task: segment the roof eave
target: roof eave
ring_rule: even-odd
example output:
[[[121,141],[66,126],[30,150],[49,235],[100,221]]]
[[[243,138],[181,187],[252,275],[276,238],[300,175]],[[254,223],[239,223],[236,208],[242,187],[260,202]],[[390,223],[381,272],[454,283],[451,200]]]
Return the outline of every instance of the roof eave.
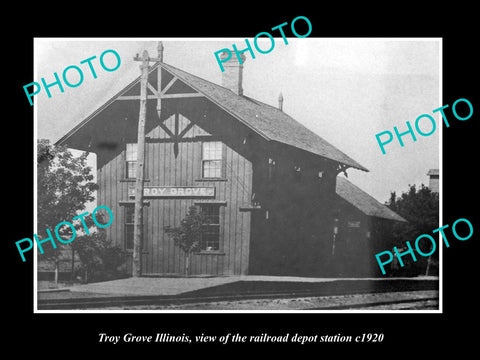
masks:
[[[102,105],[94,111],[83,120],[55,142],[54,145],[63,145],[79,130],[86,125],[97,115],[113,103],[117,98],[130,90],[134,86],[140,82],[141,76],[139,76],[120,91],[113,96]],[[246,122],[238,115],[226,108],[220,103],[210,96],[206,94],[195,86],[184,79],[180,80],[187,82],[190,87],[221,108],[226,112],[238,120],[266,140],[270,141],[271,139],[264,133],[258,129],[255,128]],[[170,70],[162,65],[172,66],[161,62],[157,62],[150,67],[149,74],[160,66],[166,71],[171,72]],[[180,78],[182,77],[177,74],[171,74]]]
[[[149,74],[154,71],[160,66],[166,71],[179,78],[194,90],[201,94],[207,99],[236,119],[263,138],[268,141],[275,141],[259,129],[254,127],[246,121],[242,119],[242,117],[226,107],[220,102],[203,91],[183,77],[181,74],[171,72],[176,70],[183,71],[171,65],[161,62],[157,62],[149,68]],[[129,91],[129,90],[140,82],[141,76],[139,76],[118,92],[103,104],[95,110],[82,121],[71,129],[70,131],[55,142],[55,145],[65,145],[74,134],[85,126],[99,114],[115,102],[118,97]],[[323,157],[336,162],[362,171],[369,172],[369,170],[356,162],[354,159],[349,159],[352,161],[342,161],[338,159],[335,159],[295,146],[300,149],[306,151],[315,155]],[[348,157],[345,153],[344,155]]]
[[[68,140],[72,136],[79,130],[86,125],[97,115],[104,110],[114,102],[120,96],[127,92],[140,81],[141,76],[139,76],[131,82],[125,87],[114,95],[102,105],[96,109],[89,115],[83,120],[55,142],[54,145],[64,145]]]

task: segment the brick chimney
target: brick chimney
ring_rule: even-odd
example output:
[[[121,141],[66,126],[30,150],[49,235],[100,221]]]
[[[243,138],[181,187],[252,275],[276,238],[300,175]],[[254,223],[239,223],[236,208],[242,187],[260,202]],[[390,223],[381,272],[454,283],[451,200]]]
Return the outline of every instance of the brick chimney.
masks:
[[[240,56],[242,61],[241,65],[236,55],[232,53],[230,60],[224,63],[223,62],[224,71],[222,74],[222,86],[229,89],[238,95],[243,96],[242,80],[243,82],[243,64],[247,58],[242,53]],[[227,57],[228,53],[226,51],[221,54],[220,59],[223,60]]]

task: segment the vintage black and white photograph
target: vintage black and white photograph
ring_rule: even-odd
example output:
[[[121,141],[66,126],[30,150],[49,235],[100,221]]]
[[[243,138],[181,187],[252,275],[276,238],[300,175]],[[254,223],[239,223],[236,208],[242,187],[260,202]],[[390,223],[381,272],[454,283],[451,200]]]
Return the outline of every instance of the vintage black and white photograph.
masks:
[[[441,286],[443,240],[440,233],[442,197],[442,134],[446,121],[442,115],[442,38],[359,38],[275,37],[273,42],[266,36],[246,42],[244,38],[34,38],[35,84],[26,89],[26,107],[31,99],[35,104],[36,237],[30,250],[27,241],[18,245],[21,257],[33,252],[35,312],[313,312],[434,312],[442,312]],[[444,109],[450,123],[462,118],[469,115],[469,102],[460,101]],[[468,236],[468,224],[456,224],[458,237]],[[451,225],[445,232],[452,239]]]

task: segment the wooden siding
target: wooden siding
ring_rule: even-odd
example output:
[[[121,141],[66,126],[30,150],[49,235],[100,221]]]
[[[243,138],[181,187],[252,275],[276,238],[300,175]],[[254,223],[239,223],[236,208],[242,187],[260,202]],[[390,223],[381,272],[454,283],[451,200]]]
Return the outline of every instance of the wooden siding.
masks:
[[[257,274],[280,275],[320,276],[331,276],[332,262],[331,252],[333,228],[332,212],[334,197],[336,170],[333,162],[312,157],[303,151],[273,145],[254,162],[253,191],[262,208],[252,213],[253,228],[250,255],[250,265],[251,273]],[[273,177],[268,179],[268,158],[274,159],[276,164]],[[325,172],[321,180],[318,176],[319,170]],[[297,165],[301,170],[298,175],[294,169]]]
[[[145,186],[197,186],[216,187],[215,201],[226,201],[226,206],[220,206],[220,252],[194,254],[191,258],[190,270],[192,274],[232,275],[247,274],[248,270],[250,231],[250,213],[240,212],[238,207],[250,205],[251,194],[252,164],[244,157],[224,144],[224,179],[220,181],[206,181],[201,179],[201,141],[219,140],[195,125],[187,132],[178,145],[178,154],[175,158],[173,142],[164,130],[158,126],[148,132],[146,140]],[[143,265],[142,274],[183,274],[185,266],[185,255],[164,232],[164,226],[178,226],[191,205],[200,201],[195,199],[166,199],[150,198],[148,206],[144,208],[144,240],[142,257]],[[124,148],[100,156],[103,160],[98,162],[97,177],[98,184],[97,205],[108,205],[115,215],[114,223],[107,229],[108,234],[119,246],[124,247],[125,242],[124,227],[125,208],[119,203],[128,200],[128,187],[133,186],[134,182],[125,180],[125,153]],[[179,133],[191,122],[184,116],[179,113]],[[174,133],[174,114],[163,122]]]
[[[366,277],[382,276],[381,272],[375,257],[375,254],[393,247],[393,240],[389,235],[394,221],[368,216],[337,195],[334,213],[338,221],[339,230],[336,243],[335,261],[336,265],[335,269],[337,274],[341,276]],[[353,227],[348,223],[356,223],[359,227]]]

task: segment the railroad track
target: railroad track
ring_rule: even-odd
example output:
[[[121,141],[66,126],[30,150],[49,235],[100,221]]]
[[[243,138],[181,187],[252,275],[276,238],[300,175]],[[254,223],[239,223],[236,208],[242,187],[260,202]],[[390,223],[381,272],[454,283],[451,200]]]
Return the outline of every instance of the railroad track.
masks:
[[[396,300],[390,301],[368,302],[356,304],[351,304],[325,307],[311,308],[308,310],[341,310],[360,309],[365,310],[388,309],[410,310],[429,309],[438,309],[439,304],[438,297],[424,297],[426,298],[412,299]]]
[[[130,296],[100,297],[61,299],[38,300],[38,310],[58,310],[67,309],[71,310],[82,309],[100,309],[117,308],[132,309],[146,307],[153,309],[213,309],[217,306],[221,308],[235,307],[235,304],[245,306],[256,303],[272,304],[274,302],[292,303],[301,299],[323,299],[322,306],[314,307],[306,305],[305,310],[337,310],[360,309],[376,309],[396,307],[403,309],[438,309],[438,296],[424,296],[413,298],[384,300],[368,301],[364,298],[361,302],[334,305],[330,304],[328,299],[345,299],[356,296],[361,297],[382,296],[382,293],[359,292],[354,294],[344,294],[331,296],[315,291],[277,292],[234,294],[226,294],[211,296]]]
[[[38,300],[38,310],[61,309],[82,309],[95,307],[96,308],[119,306],[164,305],[162,306],[172,305],[202,303],[207,303],[233,301],[253,300],[260,299],[276,299],[321,296],[318,292],[312,291],[298,291],[294,292],[270,292],[246,294],[229,294],[210,296],[127,296],[101,297],[61,299]]]

